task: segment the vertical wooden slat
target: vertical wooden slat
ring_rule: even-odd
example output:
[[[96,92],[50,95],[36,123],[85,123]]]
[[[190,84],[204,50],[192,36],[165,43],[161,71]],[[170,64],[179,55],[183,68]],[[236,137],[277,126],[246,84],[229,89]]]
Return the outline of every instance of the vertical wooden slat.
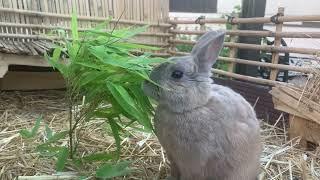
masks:
[[[103,13],[102,4],[101,0],[97,0],[97,4],[98,14],[99,17],[104,17]]]
[[[23,8],[24,10],[28,10],[28,4],[27,0],[23,0],[22,2]],[[25,31],[26,35],[31,34],[32,29],[30,28],[26,28]],[[30,17],[29,16],[25,16],[25,23],[28,24],[30,23]],[[26,39],[27,42],[31,41],[29,40],[31,39]]]
[[[61,14],[60,0],[55,0],[55,5],[56,9],[55,13],[57,14]],[[56,18],[57,20],[57,26],[63,26],[62,21],[64,19],[60,18]]]
[[[78,9],[78,13],[76,13],[80,16],[84,16],[85,14],[85,4],[84,0],[79,0],[77,1],[78,3],[77,5]],[[80,28],[85,28],[86,26],[85,22],[81,21],[80,22],[79,20],[78,25]]]
[[[94,1],[95,0],[91,0],[89,1],[89,5],[90,9],[89,7],[90,11],[90,16],[94,17],[95,16],[94,3],[93,5]],[[93,27],[94,25],[94,24],[91,20],[90,22],[90,27]]]
[[[113,6],[114,16],[112,16],[116,19],[118,16],[119,12],[119,8],[118,4],[119,6],[119,1],[112,0],[112,6],[113,4],[112,8]]]
[[[141,4],[142,10],[140,15],[141,17],[141,21],[144,21],[145,19],[145,14],[147,10],[146,8],[145,10],[145,0],[141,0]]]
[[[50,2],[50,7],[49,8],[51,11],[51,13],[57,13],[56,2],[56,0],[50,0],[51,4]],[[55,26],[58,24],[58,18],[50,18],[51,20],[51,24]]]
[[[107,0],[101,0],[101,6],[102,16],[104,17],[108,17],[107,4],[108,3]]]
[[[21,24],[20,19],[18,14],[14,13],[14,23],[16,23]],[[12,4],[12,8],[14,9],[18,9],[18,7],[17,0],[11,0]],[[14,32],[18,34],[20,31],[21,33],[21,29],[15,28],[14,27]],[[19,40],[21,39],[17,39],[15,40]]]
[[[1,13],[0,11],[0,20],[1,22],[5,22],[5,13]],[[1,25],[0,31],[1,33],[5,33],[6,32],[4,27],[2,26]],[[4,7],[3,4],[3,0],[0,0],[0,7]]]
[[[278,64],[279,60],[279,53],[277,52],[273,52],[272,55],[272,63],[274,64]],[[270,80],[276,80],[278,72],[278,69],[272,69],[270,75]],[[281,43],[281,37],[275,37],[274,44],[275,45],[273,46],[280,47]],[[276,24],[276,33],[278,33],[282,32],[283,23],[280,23]],[[283,7],[279,7],[278,10],[278,14],[279,16],[283,16],[284,14],[284,9]]]
[[[108,0],[108,10],[107,8],[108,12],[108,15],[114,17],[114,11],[113,4],[113,0]]]
[[[67,0],[66,5],[68,9],[68,13],[70,16],[73,12],[73,5],[72,0]],[[67,20],[67,23],[68,27],[71,27],[71,24],[70,26],[71,22],[70,20]],[[69,39],[70,32],[69,33],[68,31],[67,36]]]
[[[40,0],[39,2],[38,0],[39,6],[39,11],[43,12],[47,12],[45,10],[45,3],[44,5],[45,1],[46,0]],[[44,25],[47,18],[46,17],[42,17],[41,20],[41,25]],[[46,34],[45,29],[40,29],[40,34],[45,34],[45,32]]]
[[[5,22],[12,22],[12,13],[4,13]],[[10,8],[9,1],[7,0],[3,0],[3,7],[8,8]],[[7,27],[6,25],[5,29],[5,33],[13,33],[12,27]],[[9,39],[8,37],[7,39]]]
[[[25,24],[25,16],[22,14],[19,15],[20,22],[21,24]],[[17,6],[18,9],[23,9],[23,4],[22,0],[18,0],[17,3],[18,8]],[[21,34],[25,34],[25,28],[20,28],[20,32]],[[24,42],[24,39],[21,40]]]
[[[65,14],[63,3],[64,0],[60,0],[58,1],[59,7],[59,14]],[[61,22],[62,26],[65,26],[65,19],[60,19],[60,24]]]
[[[44,10],[41,8],[41,3],[42,5],[43,0],[37,0],[36,3],[36,8],[37,6],[36,11],[40,12]],[[43,24],[44,20],[44,17],[36,17],[37,21],[37,24]],[[42,33],[42,29],[38,29],[38,34],[41,34]]]

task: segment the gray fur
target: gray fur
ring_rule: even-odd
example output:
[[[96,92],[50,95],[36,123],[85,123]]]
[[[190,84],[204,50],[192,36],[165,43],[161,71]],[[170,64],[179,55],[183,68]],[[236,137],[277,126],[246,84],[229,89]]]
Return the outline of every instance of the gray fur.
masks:
[[[165,63],[155,68],[151,74],[150,78],[162,87],[158,87],[148,82],[144,83],[143,87],[146,94],[157,100],[159,104],[157,108],[154,121],[156,134],[161,144],[165,149],[171,164],[171,176],[176,179],[183,180],[253,180],[257,177],[259,169],[259,160],[261,149],[259,124],[254,111],[250,104],[239,94],[226,87],[218,85],[212,83],[210,69],[215,62],[222,47],[225,31],[210,31],[201,37],[198,42],[193,48],[191,56],[179,57],[170,58],[175,63]],[[172,72],[176,70],[184,72],[182,79],[175,79],[171,77]]]

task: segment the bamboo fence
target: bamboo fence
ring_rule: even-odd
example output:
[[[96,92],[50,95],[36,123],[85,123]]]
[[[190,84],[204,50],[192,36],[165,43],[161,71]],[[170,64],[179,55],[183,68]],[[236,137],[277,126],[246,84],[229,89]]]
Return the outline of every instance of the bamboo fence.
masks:
[[[197,42],[190,40],[185,40],[179,39],[180,35],[202,35],[207,31],[206,26],[217,24],[231,24],[231,29],[225,33],[230,36],[230,41],[223,43],[225,47],[230,48],[230,52],[229,57],[220,57],[218,60],[228,62],[228,72],[223,72],[220,70],[214,70],[215,73],[226,76],[258,83],[273,85],[277,84],[276,80],[276,76],[279,70],[287,70],[305,73],[312,73],[312,70],[305,68],[279,64],[279,53],[298,53],[319,56],[320,49],[289,47],[280,46],[280,42],[281,38],[315,38],[320,39],[320,31],[310,32],[282,32],[283,23],[291,22],[320,21],[320,15],[296,16],[290,16],[284,15],[284,8],[279,8],[277,15],[270,17],[248,18],[243,18],[233,17],[228,19],[222,18],[206,18],[194,20],[180,20],[176,18],[169,20],[169,0],[66,0],[0,0],[0,48],[18,47],[12,53],[30,50],[32,55],[41,54],[47,50],[50,44],[45,42],[49,39],[44,35],[57,28],[70,31],[70,23],[72,8],[75,7],[78,17],[80,31],[90,28],[112,16],[110,28],[116,26],[121,27],[149,25],[148,31],[140,34],[131,41],[141,44],[156,46],[164,49],[153,53],[157,56],[187,55],[189,53],[183,52],[178,52],[176,48],[178,44],[192,45]],[[239,75],[234,73],[234,68],[236,64],[243,64],[271,68],[271,75],[269,80],[262,80],[258,78]],[[236,58],[238,49],[244,49],[266,51],[272,53],[272,63],[266,63]],[[238,43],[238,36],[255,37],[274,37],[275,41],[274,45],[261,45]],[[265,31],[239,30],[238,25],[244,23],[273,23],[276,27],[276,31]],[[198,30],[181,30],[177,27],[182,24],[187,25],[199,25]]]
[[[168,22],[174,27],[170,29],[169,33],[175,34],[169,39],[170,49],[168,52],[173,55],[183,56],[189,54],[186,52],[179,52],[175,47],[180,44],[189,45],[194,45],[197,41],[189,40],[179,39],[179,35],[202,35],[207,31],[202,29],[200,26],[217,24],[230,24],[232,28],[225,33],[230,36],[230,41],[224,43],[224,46],[230,49],[229,57],[219,57],[219,61],[228,62],[228,71],[213,69],[214,73],[232,78],[238,79],[261,84],[273,85],[281,83],[276,81],[276,78],[279,70],[285,70],[299,72],[308,74],[313,72],[313,70],[308,68],[298,67],[288,65],[278,64],[279,60],[279,53],[293,53],[306,54],[318,57],[320,54],[320,48],[314,49],[307,48],[287,47],[281,46],[281,38],[311,38],[320,39],[320,31],[310,32],[283,32],[282,29],[285,22],[309,22],[320,21],[320,15],[296,16],[284,16],[284,8],[280,7],[277,14],[271,17],[245,18],[232,17],[228,19],[222,18],[205,18],[198,20],[184,20],[172,19]],[[251,65],[269,68],[271,70],[270,79],[263,79],[255,77],[251,77],[234,73],[235,64],[242,64]],[[239,49],[243,49],[264,51],[272,53],[272,62],[270,63],[241,59],[236,58],[237,50]],[[274,45],[262,45],[238,43],[236,38],[241,36],[250,37],[274,37],[275,41]],[[271,23],[275,24],[275,31],[264,31],[242,30],[237,29],[239,24],[264,24],[267,23]],[[182,24],[185,25],[198,24],[201,30],[181,30],[175,27]]]
[[[78,18],[78,23],[80,30],[85,30],[111,18],[109,29],[113,29],[114,27],[121,28],[131,26],[138,26],[149,25],[147,32],[139,34],[133,41],[141,44],[157,46],[163,48],[167,46],[168,38],[172,35],[167,32],[171,25],[167,23],[169,13],[169,0],[0,0],[0,48],[6,48],[12,43],[21,42],[20,46],[13,46],[17,49],[28,48],[26,42],[42,40],[47,40],[46,35],[56,28],[63,29],[69,32],[72,9],[76,10]],[[158,51],[160,56],[162,51]],[[33,51],[36,48],[32,47]],[[42,47],[35,47],[42,49]]]

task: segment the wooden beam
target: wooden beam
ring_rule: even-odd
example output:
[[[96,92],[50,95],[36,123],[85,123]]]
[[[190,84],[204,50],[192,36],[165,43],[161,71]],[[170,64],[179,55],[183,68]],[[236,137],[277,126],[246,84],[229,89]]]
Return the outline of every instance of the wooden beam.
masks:
[[[304,54],[317,55],[320,53],[320,49],[304,48],[285,47],[281,46],[282,47],[276,47],[268,45],[257,45],[251,44],[239,43],[225,42],[224,45],[226,47],[235,47],[241,49],[245,49],[260,50],[272,52],[287,53],[297,53]],[[186,40],[169,40],[170,43],[181,44],[186,44],[193,45],[197,42],[196,41]]]
[[[52,13],[42,12],[36,11],[24,10],[20,9],[4,8],[0,7],[0,12],[11,13],[21,14],[23,15],[39,17],[46,17],[66,19],[71,19],[71,15]],[[113,19],[109,22],[113,23],[117,23],[117,22],[125,24],[136,25],[146,25],[158,27],[171,27],[171,24],[149,22],[138,21],[117,19]],[[103,17],[83,16],[77,16],[78,20],[90,21],[99,22],[107,21],[108,19]]]
[[[226,35],[244,36],[257,37],[273,37],[292,38],[320,38],[320,32],[281,32],[263,31],[243,30],[228,30],[227,32],[226,30]],[[169,32],[173,34],[177,34],[196,35],[202,35],[206,33],[207,31],[186,30],[180,30],[170,29]]]
[[[211,24],[224,24],[228,23],[228,20],[224,18],[207,18],[199,21],[196,23],[195,21],[197,20],[170,20],[169,23],[172,24],[198,24],[202,23]],[[302,16],[286,16],[280,17],[279,16],[278,21],[282,23],[287,22],[297,22],[316,21],[320,21],[320,15],[304,15]],[[271,18],[269,17],[258,17],[256,18],[234,18],[232,22],[233,23],[240,24],[244,23],[249,24],[256,24],[271,23]]]
[[[250,82],[261,84],[273,86],[280,85],[284,85],[287,83],[284,83],[276,81],[272,81],[267,79],[263,79],[254,77],[247,76],[238,74],[225,71],[216,69],[212,69],[212,72],[217,74],[229,77],[236,79],[243,80]]]
[[[65,88],[65,84],[64,80],[60,74],[61,73],[55,72],[20,72],[10,71],[1,79],[0,84],[0,90],[35,90],[56,89],[61,89]]]
[[[272,52],[272,63],[274,64],[278,64],[279,62],[279,52]],[[276,69],[272,69],[270,73],[270,80],[276,80],[277,76],[279,71]],[[274,44],[275,47],[280,47],[281,45],[281,38],[279,37],[275,37]],[[279,22],[280,23],[276,24],[276,33],[278,33],[282,32],[283,23]],[[278,10],[279,17],[284,15],[284,9],[283,7],[279,7]]]

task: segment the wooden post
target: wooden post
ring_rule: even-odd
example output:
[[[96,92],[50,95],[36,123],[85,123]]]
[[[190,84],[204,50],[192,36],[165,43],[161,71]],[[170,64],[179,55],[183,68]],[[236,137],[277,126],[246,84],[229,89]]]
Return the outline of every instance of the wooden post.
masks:
[[[232,58],[236,58],[237,54],[237,49],[236,47],[232,47],[231,46],[230,51],[229,57]],[[234,72],[235,64],[235,62],[231,62],[230,64],[229,62],[228,68],[228,72]],[[238,39],[239,38],[235,35],[230,35],[230,42],[232,43],[236,43]],[[233,24],[231,21],[232,26],[232,30],[238,30],[238,26],[237,24]]]
[[[200,31],[206,31],[206,29],[205,22],[201,23],[200,24]]]
[[[171,42],[170,45],[170,50],[172,51],[176,51],[175,47],[177,47],[174,45],[176,44]],[[172,25],[172,29],[175,30],[177,30],[177,24],[173,24],[175,25]],[[175,34],[169,39],[175,40],[177,36],[177,34]],[[175,16],[174,20],[178,20],[177,16],[176,18]]]
[[[272,63],[274,64],[278,64],[279,60],[279,53],[277,52],[273,52],[272,55]],[[270,80],[276,80],[277,76],[279,70],[277,69],[272,69],[270,75]],[[276,33],[281,33],[282,31],[283,23],[277,22],[276,27]],[[280,47],[281,45],[281,37],[275,37],[274,44],[275,47]],[[283,7],[279,7],[278,9],[278,13],[277,16],[284,16],[284,9]]]

